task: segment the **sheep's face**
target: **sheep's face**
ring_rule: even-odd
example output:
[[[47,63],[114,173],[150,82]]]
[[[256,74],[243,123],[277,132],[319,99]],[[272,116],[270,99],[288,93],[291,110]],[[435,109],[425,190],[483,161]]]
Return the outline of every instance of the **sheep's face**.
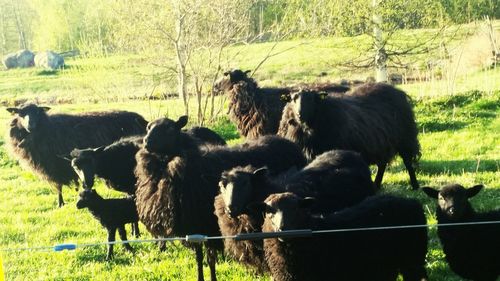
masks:
[[[296,121],[302,124],[310,124],[314,118],[317,105],[318,101],[324,96],[316,92],[308,91],[300,91],[302,92],[293,93],[291,96],[290,101],[295,117]]]
[[[242,71],[238,69],[234,70],[230,71],[224,72],[223,77],[217,81],[215,83],[213,87],[216,92],[230,91],[232,89],[233,85],[241,81],[244,81],[249,80],[247,74],[252,71],[248,70],[246,71]]]
[[[460,185],[455,184],[445,186],[439,191],[435,189],[427,187],[421,189],[430,197],[438,200],[438,207],[442,213],[451,220],[460,220],[463,216],[466,211],[470,208],[470,204],[468,199],[478,194],[483,187],[482,185],[477,185],[473,187],[467,189]]]
[[[86,189],[79,193],[79,200],[78,200],[76,205],[78,209],[86,208],[103,199],[94,189]]]
[[[246,209],[247,204],[251,201],[252,196],[251,173],[246,172],[233,169],[228,172],[224,172],[221,177],[219,184],[221,194],[225,204],[225,210],[226,214],[230,217],[236,217],[244,213]]]
[[[7,111],[18,116],[18,120],[20,124],[28,133],[32,132],[39,127],[40,123],[43,119],[47,117],[46,111],[50,109],[49,107],[40,107],[34,104],[29,104],[23,106],[19,108],[7,108]]]
[[[104,147],[100,147],[95,149],[82,149],[84,150],[75,149],[70,153],[71,159],[71,166],[82,182],[85,189],[91,189],[94,184],[94,179],[96,171],[96,160],[99,155],[104,149]]]
[[[186,125],[188,120],[186,116],[182,116],[176,121],[167,118],[163,118],[150,122],[147,126],[147,133],[143,140],[144,147],[148,152],[155,153],[161,155],[176,156],[177,149],[180,145],[180,139],[181,129]]]
[[[259,205],[253,205],[253,207],[258,209],[265,213],[266,220],[270,221],[272,226],[272,230],[276,232],[281,231],[300,229],[304,226],[305,219],[310,214],[308,209],[314,202],[314,198],[301,198],[292,193],[287,192],[285,193],[271,194],[264,202]]]

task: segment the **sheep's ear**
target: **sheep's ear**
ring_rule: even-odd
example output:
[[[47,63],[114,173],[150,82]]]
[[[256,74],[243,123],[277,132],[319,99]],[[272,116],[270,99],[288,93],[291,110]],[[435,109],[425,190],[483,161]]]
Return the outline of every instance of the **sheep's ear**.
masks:
[[[302,208],[309,208],[315,204],[316,203],[316,199],[312,197],[307,197],[305,198],[300,200],[299,203],[299,207]]]
[[[267,167],[263,167],[254,171],[251,177],[252,184],[253,183],[259,183],[263,182],[267,178],[268,174],[269,171]]]
[[[178,121],[176,123],[177,128],[180,129],[181,129],[186,126],[188,121],[188,116],[186,115],[182,115],[184,116],[179,117]]]
[[[247,207],[248,210],[253,211],[257,213],[263,213],[266,211],[267,205],[266,203],[262,202],[252,202],[248,204]]]
[[[222,74],[225,76],[227,76],[231,74],[229,73],[231,72],[227,71]]]
[[[19,113],[19,109],[17,108],[6,108],[7,111],[13,115]]]
[[[482,190],[484,186],[482,185],[476,185],[472,187],[467,189],[466,192],[468,198],[474,197],[476,195]]]
[[[43,106],[39,108],[43,109],[42,110],[46,112],[50,110],[52,108]]]
[[[93,152],[98,153],[100,153],[104,151],[105,147],[106,146],[101,146],[96,148],[95,149],[94,147]]]
[[[252,72],[252,70],[248,70],[244,71],[244,74],[246,75]]]
[[[437,199],[438,197],[439,191],[433,188],[429,187],[422,187],[422,191],[428,196],[431,198]]]
[[[291,101],[291,97],[290,93],[284,93],[286,94],[282,94],[280,97],[281,100],[288,103],[289,102]]]

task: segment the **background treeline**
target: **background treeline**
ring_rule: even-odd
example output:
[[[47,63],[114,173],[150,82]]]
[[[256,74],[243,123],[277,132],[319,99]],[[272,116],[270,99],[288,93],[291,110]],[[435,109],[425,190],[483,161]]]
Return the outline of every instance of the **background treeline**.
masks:
[[[177,29],[174,13],[187,9],[191,17],[197,17],[197,26],[222,26],[211,24],[227,20],[226,28],[233,29],[232,38],[233,42],[266,41],[275,39],[304,38],[315,38],[323,36],[352,36],[371,32],[372,0],[220,0],[170,0],[136,0],[0,0],[0,53],[4,54],[23,48],[38,50],[52,49],[60,52],[77,49],[83,54],[90,56],[121,52],[140,52],[158,47],[155,36],[162,36],[155,27],[162,26],[165,32]],[[487,16],[500,19],[500,1],[496,0],[382,0],[379,7],[386,29],[403,28],[432,28],[450,24],[466,23]],[[198,36],[215,36],[225,30],[209,30],[200,27]]]

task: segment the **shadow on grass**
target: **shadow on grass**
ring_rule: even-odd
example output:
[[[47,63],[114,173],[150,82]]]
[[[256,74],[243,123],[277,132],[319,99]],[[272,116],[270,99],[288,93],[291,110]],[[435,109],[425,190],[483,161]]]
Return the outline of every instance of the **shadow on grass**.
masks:
[[[486,172],[484,171],[496,172],[500,170],[500,162],[496,160],[479,160],[481,161],[473,160],[419,160],[419,166],[418,171],[425,174],[434,175],[445,173],[457,174],[461,174],[464,172]]]
[[[37,73],[38,76],[53,76],[58,75],[58,70],[42,70]]]
[[[94,263],[98,262],[99,263],[108,263],[111,265],[128,265],[132,264],[132,259],[130,258],[130,254],[126,254],[124,249],[118,245],[115,245],[114,250],[114,257],[111,261],[106,260],[106,254],[107,250],[106,246],[94,247],[85,251],[81,251],[77,254],[76,261],[77,265],[82,265]]]
[[[447,121],[423,121],[419,123],[419,131],[432,132],[439,132],[451,130],[458,130],[464,128],[469,123],[458,121],[454,121],[451,120]]]

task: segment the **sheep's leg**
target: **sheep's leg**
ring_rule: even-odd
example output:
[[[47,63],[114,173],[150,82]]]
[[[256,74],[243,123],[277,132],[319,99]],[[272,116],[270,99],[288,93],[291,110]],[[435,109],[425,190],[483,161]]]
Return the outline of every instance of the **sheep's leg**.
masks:
[[[63,207],[65,204],[64,199],[63,201],[62,190],[62,186],[61,184],[57,184],[56,187],[58,194],[58,204],[59,208]]]
[[[127,237],[125,227],[123,224],[122,226],[118,227],[118,232],[121,240],[123,241],[127,241]],[[123,243],[123,245],[127,251],[133,252],[133,248],[131,247],[129,243]]]
[[[378,163],[377,166],[378,167],[376,176],[375,181],[375,185],[377,189],[380,189],[382,180],[387,164],[387,162],[381,162],[383,163]]]
[[[159,248],[159,251],[162,252],[166,251],[167,247],[166,245],[166,241],[159,241],[157,244]]]
[[[116,229],[117,228],[109,228],[111,229],[107,229],[108,233],[108,242],[113,242],[115,241]],[[114,254],[113,251],[114,244],[108,244],[108,249],[107,253],[106,260],[109,260],[108,261],[112,259]]]
[[[200,244],[196,245],[195,244],[195,249],[197,265],[198,273],[198,281],[204,281],[203,272],[203,252],[202,245]]]
[[[410,181],[413,189],[416,190],[419,188],[419,184],[416,178],[415,170],[413,166],[413,164],[410,158],[406,157],[404,157],[403,160],[405,166],[407,170],[410,177]]]
[[[216,268],[217,256],[217,252],[213,249],[207,248],[207,262],[210,268],[211,280],[212,281],[216,281]]]
[[[132,224],[132,232],[135,237],[138,238],[140,237],[139,223],[137,222],[133,223]]]

